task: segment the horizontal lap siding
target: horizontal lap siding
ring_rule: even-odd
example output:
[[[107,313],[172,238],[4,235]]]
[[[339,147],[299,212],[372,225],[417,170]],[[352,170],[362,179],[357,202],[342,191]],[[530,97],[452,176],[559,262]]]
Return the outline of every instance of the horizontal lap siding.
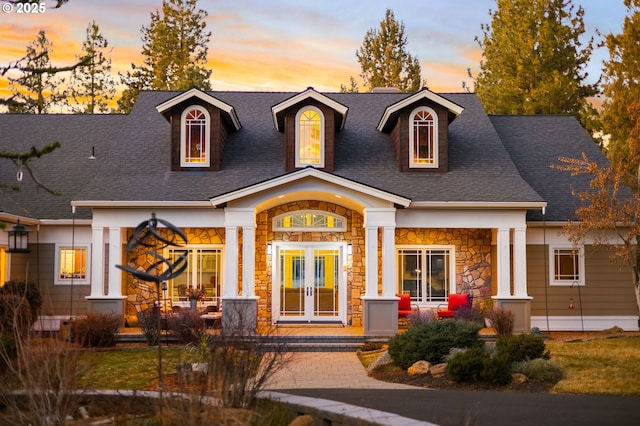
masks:
[[[621,268],[618,264],[611,263],[609,259],[610,252],[603,247],[585,246],[586,285],[582,287],[558,286],[547,286],[548,278],[544,271],[552,266],[548,264],[548,251],[541,245],[527,246],[527,266],[528,294],[533,298],[531,315],[536,316],[546,315],[555,316],[579,316],[581,312],[585,316],[613,316],[636,315],[637,311],[631,273],[628,267]],[[570,298],[573,299],[574,309],[569,309]]]

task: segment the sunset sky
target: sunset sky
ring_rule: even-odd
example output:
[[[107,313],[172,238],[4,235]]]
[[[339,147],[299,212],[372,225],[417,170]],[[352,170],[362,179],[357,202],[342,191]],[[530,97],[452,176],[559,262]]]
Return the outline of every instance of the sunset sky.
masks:
[[[438,92],[460,92],[462,80],[469,82],[466,69],[478,72],[481,52],[473,37],[482,35],[480,24],[490,22],[489,10],[495,7],[495,0],[326,0],[310,2],[287,0],[217,0],[199,2],[199,7],[208,11],[207,28],[212,32],[208,56],[214,90],[300,91],[311,85],[319,91],[338,91],[341,84],[348,84],[350,76],[358,77],[360,70],[355,54],[368,30],[378,26],[388,7],[394,11],[397,20],[404,22],[409,52],[420,59],[423,77],[431,90]],[[0,12],[0,64],[4,65],[25,55],[26,45],[35,39],[39,30],[44,29],[48,38],[54,43],[54,51],[50,56],[54,65],[69,65],[80,51],[87,25],[94,19],[113,49],[111,54],[113,73],[130,69],[131,62],[141,64],[141,26],[149,24],[151,12],[161,7],[161,0],[115,0],[105,1],[71,0],[60,9],[47,8],[43,14],[17,14],[16,10]],[[604,34],[620,32],[626,10],[622,0],[574,0],[574,4],[583,5],[588,36],[597,28]],[[602,60],[608,57],[606,49],[599,49],[593,56],[589,71],[591,83],[599,78]],[[6,95],[6,80],[0,80],[0,96]],[[7,3],[0,1],[5,8]]]

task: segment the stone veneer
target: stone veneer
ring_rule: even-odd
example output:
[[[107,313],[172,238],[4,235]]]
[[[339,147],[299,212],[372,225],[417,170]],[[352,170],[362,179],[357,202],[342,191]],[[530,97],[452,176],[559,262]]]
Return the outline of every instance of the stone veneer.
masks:
[[[455,245],[456,279],[456,293],[473,293],[474,305],[480,303],[491,296],[492,292],[491,280],[492,276],[491,253],[492,234],[491,229],[442,229],[398,228],[395,232],[395,242],[397,246],[402,245]]]
[[[146,310],[152,307],[157,297],[154,283],[146,282],[133,277],[129,274],[125,274],[124,282],[126,286],[126,308],[125,312],[127,317],[135,317],[138,312]],[[224,244],[224,228],[213,228],[209,229],[201,228],[182,228],[187,236],[188,245],[196,245],[200,244],[217,245]],[[141,246],[132,253],[125,253],[124,256],[129,264],[135,265],[142,270],[147,270],[157,259],[145,253],[146,250]],[[163,236],[169,236],[166,228],[160,228],[159,230]],[[127,241],[131,237],[133,230],[129,229],[127,232]]]

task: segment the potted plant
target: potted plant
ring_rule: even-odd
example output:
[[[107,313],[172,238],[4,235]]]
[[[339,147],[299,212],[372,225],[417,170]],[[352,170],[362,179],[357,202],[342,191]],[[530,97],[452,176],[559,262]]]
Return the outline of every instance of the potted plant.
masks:
[[[196,287],[189,285],[187,289],[187,296],[190,301],[190,305],[192,310],[196,310],[197,304],[198,301],[204,299],[206,293],[205,289],[200,287]]]

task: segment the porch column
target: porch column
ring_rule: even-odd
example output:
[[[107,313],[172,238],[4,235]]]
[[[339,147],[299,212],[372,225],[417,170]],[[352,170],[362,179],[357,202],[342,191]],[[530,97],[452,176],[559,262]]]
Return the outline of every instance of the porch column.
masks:
[[[225,226],[225,269],[224,292],[224,297],[237,297],[238,293],[238,243],[237,226]]]
[[[386,226],[383,228],[382,243],[382,289],[383,297],[395,297],[396,291],[395,281],[396,277],[394,253],[395,243],[395,226]]]
[[[374,297],[378,295],[378,263],[377,259],[378,253],[378,226],[365,226],[365,284],[366,286],[365,297]]]
[[[255,296],[255,226],[242,226],[243,233],[242,248],[243,257],[242,272],[242,295],[245,296],[251,297]]]
[[[104,284],[104,227],[93,227],[92,230],[91,263],[91,288],[90,297],[100,297],[105,295]]]
[[[526,228],[515,228],[514,232],[513,253],[514,257],[513,261],[514,275],[514,292],[516,297],[527,297],[526,260]]]
[[[120,227],[109,227],[109,254],[108,277],[108,289],[107,296],[122,296],[121,277],[121,270],[114,266],[122,263],[122,233]]]
[[[497,260],[497,297],[508,297],[511,295],[510,284],[510,228],[498,228],[496,236]]]
[[[90,312],[101,313],[111,313],[120,315],[124,315],[125,310],[124,305],[124,301],[127,297],[122,295],[121,286],[121,271],[114,266],[121,263],[122,255],[122,246],[121,229],[118,227],[111,228],[97,227],[92,227],[91,275],[91,290],[90,295],[85,298],[88,302]],[[109,263],[107,266],[108,276],[105,280],[105,266],[106,262],[105,251],[105,244],[108,240],[109,246]]]

